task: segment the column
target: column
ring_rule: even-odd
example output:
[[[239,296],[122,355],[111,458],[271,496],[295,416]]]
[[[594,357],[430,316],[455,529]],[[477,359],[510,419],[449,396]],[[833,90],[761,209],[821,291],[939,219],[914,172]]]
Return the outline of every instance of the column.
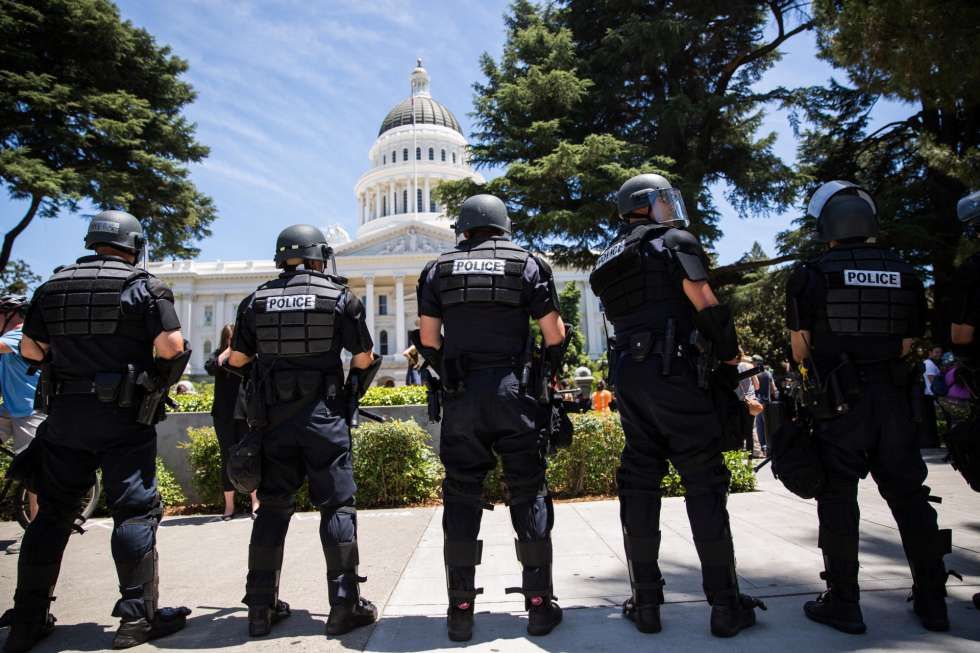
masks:
[[[602,337],[603,332],[602,327],[603,316],[599,310],[599,303],[590,286],[588,283],[583,283],[583,294],[588,309],[586,313],[587,319],[586,325],[588,342],[588,353],[595,355],[601,354],[605,346]]]
[[[192,311],[192,294],[188,293],[182,294],[182,310],[181,325],[184,336],[187,340],[191,341]]]
[[[395,353],[400,355],[406,348],[405,310],[404,293],[404,280],[405,278],[403,274],[395,274],[395,293],[396,304],[395,308],[396,318],[396,348]]]
[[[374,189],[375,203],[375,214],[376,218],[380,218],[382,216],[381,207],[381,187],[379,186]]]
[[[366,220],[365,219],[365,205],[364,198],[363,194],[358,196],[359,216],[360,220],[360,224],[364,224]]]
[[[423,212],[429,212],[430,208],[430,180],[428,175],[424,179],[423,207]]]
[[[390,181],[387,185],[388,201],[388,209],[389,215],[393,215],[396,213],[395,206],[395,196],[394,183]]]
[[[214,327],[215,337],[213,341],[216,350],[220,348],[221,334],[223,328],[226,320],[225,315],[226,294],[217,294],[216,299],[214,313]]]
[[[375,315],[376,311],[375,307],[376,299],[374,293],[374,278],[373,274],[364,275],[365,285],[365,296],[364,300],[365,306],[366,321],[367,327],[373,342],[375,339]]]

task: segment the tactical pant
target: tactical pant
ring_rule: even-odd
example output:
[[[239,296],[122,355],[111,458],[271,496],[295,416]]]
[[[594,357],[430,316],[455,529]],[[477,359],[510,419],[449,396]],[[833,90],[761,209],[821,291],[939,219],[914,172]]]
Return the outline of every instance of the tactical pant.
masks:
[[[706,392],[699,388],[692,365],[685,358],[673,358],[668,375],[664,375],[661,355],[653,355],[641,362],[633,360],[627,352],[619,352],[614,382],[626,441],[617,475],[621,519],[633,590],[633,599],[638,605],[663,601],[663,581],[658,562],[660,541],[661,481],[668,472],[668,460],[674,465],[686,490],[686,507],[702,569],[703,587],[709,602],[731,598],[737,591],[733,547],[726,504],[730,477],[721,453],[722,427]]]
[[[16,611],[34,615],[46,610],[59,573],[62,557],[83,497],[95,482],[96,470],[102,469],[102,483],[114,523],[111,539],[112,556],[116,564],[121,596],[112,614],[125,620],[135,620],[145,616],[151,617],[157,605],[158,592],[156,532],[162,513],[156,482],[156,435],[155,428],[136,424],[134,412],[99,403],[92,397],[56,397],[49,417],[38,433],[42,468],[37,483],[39,510],[37,517],[26,530],[18,563],[18,578],[15,605]]]
[[[328,590],[330,605],[356,600],[358,591],[355,495],[356,488],[353,476],[350,432],[340,400],[314,400],[262,435],[262,476],[258,491],[260,506],[253,527],[249,548],[249,566],[244,603],[256,607],[273,605],[277,598],[284,543],[295,504],[295,495],[305,480],[309,481],[310,500],[321,511],[320,538],[327,565]]]
[[[551,568],[552,552],[550,535],[554,520],[553,508],[545,480],[546,465],[535,423],[537,403],[520,390],[517,377],[511,368],[473,370],[465,375],[463,393],[445,399],[440,444],[440,457],[445,467],[443,527],[445,539],[444,553],[450,602],[455,605],[472,601],[480,591],[475,586],[475,566],[481,563],[482,543],[478,538],[484,505],[482,497],[484,479],[496,466],[496,454],[501,457],[512,523],[516,534],[517,555],[523,566],[523,587],[514,589],[527,597],[550,597],[552,593]]]
[[[923,485],[928,472],[917,446],[915,427],[911,420],[905,388],[895,386],[882,372],[882,379],[864,384],[862,397],[851,404],[848,412],[832,419],[816,422],[815,431],[820,457],[827,474],[827,486],[817,497],[819,524],[819,544],[827,564],[827,581],[857,601],[858,544],[860,514],[857,500],[858,482],[870,472],[896,521],[916,586],[927,590],[945,584],[946,576],[942,557],[950,550],[949,531],[939,531],[937,524],[937,515],[929,501],[929,488]]]

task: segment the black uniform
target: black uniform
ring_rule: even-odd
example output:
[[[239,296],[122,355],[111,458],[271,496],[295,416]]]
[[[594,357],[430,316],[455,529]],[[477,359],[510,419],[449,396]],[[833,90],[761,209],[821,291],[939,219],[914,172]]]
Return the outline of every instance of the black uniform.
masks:
[[[955,324],[971,325],[976,329],[980,327],[980,252],[968,258],[957,271],[952,308],[951,322]],[[973,341],[968,345],[955,347],[957,355],[965,359],[969,367],[976,368],[980,363],[980,340],[975,331]]]
[[[355,489],[352,467],[351,440],[343,394],[343,371],[340,355],[342,347],[355,355],[371,351],[373,344],[366,327],[363,305],[337,278],[313,271],[295,270],[282,272],[278,278],[262,285],[239,305],[233,350],[257,358],[252,373],[251,417],[265,425],[252,425],[262,433],[262,476],[258,491],[260,505],[249,545],[249,568],[244,603],[253,607],[276,605],[284,542],[294,506],[294,496],[307,478],[311,499],[321,512],[320,536],[327,564],[329,599],[332,607],[358,597]]]
[[[496,464],[495,454],[501,457],[508,490],[511,518],[517,537],[517,554],[524,567],[522,591],[529,600],[551,599],[551,533],[554,513],[545,480],[545,462],[536,425],[537,403],[520,384],[521,370],[528,354],[529,318],[539,319],[558,309],[552,273],[546,264],[502,236],[464,241],[426,266],[419,279],[419,314],[443,320],[443,381],[446,392],[439,453],[447,473],[443,486],[444,509],[445,559],[450,600],[455,605],[471,602],[479,591],[474,586],[475,566],[481,562],[482,541],[478,540],[481,519],[483,481]]]
[[[950,551],[950,532],[938,530],[936,513],[929,502],[929,489],[923,485],[928,472],[917,447],[909,405],[910,384],[918,380],[901,361],[903,339],[923,335],[926,306],[922,284],[912,267],[887,248],[862,243],[840,245],[795,270],[787,285],[789,329],[810,331],[812,358],[820,384],[829,390],[822,403],[842,414],[817,414],[815,429],[816,444],[827,476],[826,486],[817,496],[819,523],[819,545],[824,554],[828,586],[844,601],[857,602],[859,511],[857,499],[858,481],[870,472],[896,519],[918,592],[942,591],[946,578],[942,557]]]
[[[676,467],[686,490],[686,506],[702,568],[704,592],[712,605],[737,600],[738,591],[734,568],[734,554],[726,504],[730,477],[722,456],[722,425],[707,392],[700,388],[688,346],[694,326],[695,311],[682,288],[683,280],[706,281],[708,267],[697,239],[687,231],[639,221],[628,226],[599,259],[589,280],[615,330],[615,350],[610,353],[610,365],[626,440],[617,477],[625,546],[629,561],[634,606],[663,603],[663,579],[658,562],[660,539],[661,481],[668,471],[668,459]]]
[[[81,498],[95,482],[96,469],[102,469],[102,480],[114,524],[111,545],[122,595],[111,614],[127,621],[153,617],[157,604],[157,558],[155,538],[162,511],[155,475],[156,428],[137,423],[138,393],[130,407],[119,407],[119,398],[129,365],[136,372],[154,370],[153,341],[161,332],[180,329],[171,291],[157,279],[120,258],[92,254],[60,269],[36,291],[24,327],[24,334],[38,342],[48,344],[54,393],[46,422],[37,432],[43,468],[37,482],[40,511],[25,533],[19,564],[15,608],[31,612],[47,608]]]

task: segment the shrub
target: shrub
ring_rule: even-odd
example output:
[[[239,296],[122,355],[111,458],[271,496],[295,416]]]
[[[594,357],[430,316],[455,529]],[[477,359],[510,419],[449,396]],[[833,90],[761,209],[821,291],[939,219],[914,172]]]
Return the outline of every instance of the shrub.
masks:
[[[167,469],[161,457],[156,457],[156,464],[157,486],[164,506],[168,507],[179,506],[186,504],[187,500],[180,486],[172,472]]]
[[[177,446],[186,450],[191,467],[193,471],[192,483],[202,501],[208,505],[219,505],[222,501],[222,462],[220,454],[220,447],[213,427],[188,428],[188,442],[182,443]]]
[[[443,471],[436,454],[428,444],[428,435],[415,421],[393,421],[382,423],[368,422],[355,429],[353,439],[354,471],[358,489],[357,502],[360,507],[404,505],[423,502],[436,498]]]
[[[424,386],[403,386],[392,388],[373,386],[367,390],[360,403],[364,407],[380,406],[417,405],[426,403],[426,390]]]
[[[173,412],[210,412],[212,408],[214,397],[214,384],[200,384],[196,386],[197,392],[193,394],[185,394],[179,395],[171,394],[172,399],[177,403],[178,408],[169,408],[168,411]]]

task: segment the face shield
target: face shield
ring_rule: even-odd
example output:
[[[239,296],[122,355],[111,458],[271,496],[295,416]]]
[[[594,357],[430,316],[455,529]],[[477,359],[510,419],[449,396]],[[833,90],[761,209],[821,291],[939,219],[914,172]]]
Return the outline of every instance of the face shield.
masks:
[[[682,195],[679,189],[673,188],[665,189],[646,189],[633,194],[631,199],[636,207],[641,208],[645,206],[650,208],[650,218],[659,224],[674,227],[685,227],[687,223],[687,214]]]
[[[842,192],[848,192],[856,195],[862,199],[870,205],[875,214],[877,214],[877,207],[875,201],[866,191],[852,183],[845,181],[835,180],[824,184],[815,191],[807,207],[807,215],[818,220],[824,207],[831,198]]]

